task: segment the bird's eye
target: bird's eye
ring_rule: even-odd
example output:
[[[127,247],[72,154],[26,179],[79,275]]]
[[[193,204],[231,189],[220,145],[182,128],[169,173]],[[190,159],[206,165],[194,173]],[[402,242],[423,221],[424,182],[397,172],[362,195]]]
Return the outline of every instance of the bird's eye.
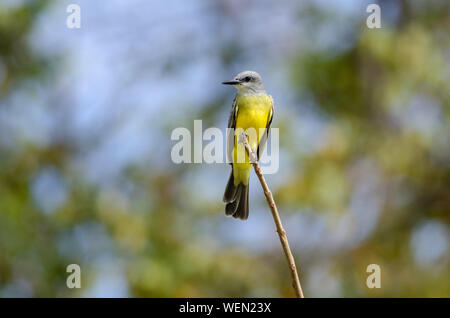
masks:
[[[250,82],[251,81],[251,77],[250,76],[246,76],[244,79],[245,82]]]

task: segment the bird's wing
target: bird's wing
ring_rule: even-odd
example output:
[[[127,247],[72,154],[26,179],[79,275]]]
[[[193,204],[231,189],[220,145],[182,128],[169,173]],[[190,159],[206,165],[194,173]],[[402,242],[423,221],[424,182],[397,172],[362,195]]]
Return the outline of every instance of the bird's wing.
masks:
[[[272,103],[271,108],[268,116],[267,121],[266,127],[263,135],[261,138],[260,142],[257,149],[257,159],[259,160],[263,152],[266,145],[273,117],[274,107],[273,103],[273,99],[270,95],[271,105]]]
[[[227,139],[227,159],[230,164],[232,164],[232,152],[233,154],[235,136],[234,131],[236,127],[236,120],[238,109],[237,103],[236,100],[236,96],[233,101],[232,107],[229,118],[228,122]]]

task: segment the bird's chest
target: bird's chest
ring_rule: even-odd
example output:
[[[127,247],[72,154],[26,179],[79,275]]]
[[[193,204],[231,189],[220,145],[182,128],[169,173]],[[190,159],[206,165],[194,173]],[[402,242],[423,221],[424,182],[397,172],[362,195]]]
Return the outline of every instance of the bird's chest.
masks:
[[[237,101],[238,105],[238,115],[236,119],[236,127],[244,129],[253,128],[257,129],[266,127],[270,104],[266,102],[264,97],[256,96],[252,96],[246,97],[247,96],[239,98]]]

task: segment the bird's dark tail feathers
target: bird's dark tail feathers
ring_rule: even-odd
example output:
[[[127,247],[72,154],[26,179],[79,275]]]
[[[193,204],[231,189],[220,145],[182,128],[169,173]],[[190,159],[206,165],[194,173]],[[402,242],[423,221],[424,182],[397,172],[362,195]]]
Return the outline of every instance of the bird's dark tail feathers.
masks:
[[[249,186],[241,183],[236,186],[234,184],[234,179],[233,172],[232,170],[225,191],[223,199],[224,203],[226,203],[225,214],[233,216],[234,218],[238,218],[242,220],[247,220],[249,213]]]

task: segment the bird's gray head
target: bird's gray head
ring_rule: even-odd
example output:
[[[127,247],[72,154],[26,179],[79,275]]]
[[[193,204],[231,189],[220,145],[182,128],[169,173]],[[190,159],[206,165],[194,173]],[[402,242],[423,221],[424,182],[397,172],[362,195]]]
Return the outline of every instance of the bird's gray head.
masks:
[[[265,90],[261,76],[257,72],[251,71],[245,71],[236,75],[234,79],[230,81],[222,82],[222,84],[231,85],[236,87],[240,93],[246,94],[254,94],[265,93]]]

